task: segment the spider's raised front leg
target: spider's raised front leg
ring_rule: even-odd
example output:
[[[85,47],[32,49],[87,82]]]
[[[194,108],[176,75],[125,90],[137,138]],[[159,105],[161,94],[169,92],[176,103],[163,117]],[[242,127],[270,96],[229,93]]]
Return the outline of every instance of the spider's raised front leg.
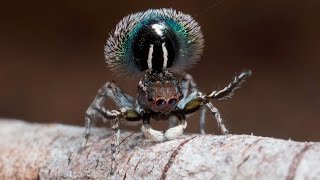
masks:
[[[224,99],[231,98],[234,93],[234,90],[240,88],[241,84],[245,81],[245,79],[251,75],[253,73],[250,70],[242,72],[239,76],[234,77],[234,80],[230,83],[223,89],[218,91],[214,91],[207,95],[206,94],[206,98],[214,99],[218,99],[219,100]]]
[[[198,94],[194,93],[190,94],[188,98],[185,103],[179,106],[184,114],[190,114],[201,108],[203,112],[204,107],[208,108],[217,121],[218,125],[220,128],[223,134],[228,134],[228,131],[225,126],[218,110],[213,105],[210,101],[210,99],[221,99],[230,98],[234,92],[234,90],[240,87],[241,83],[243,83],[247,77],[251,75],[251,71],[245,71],[240,74],[240,75],[235,77],[233,81],[227,86],[223,89],[219,91],[214,91],[211,93],[207,95],[200,92]],[[200,121],[200,128],[204,133],[204,129],[205,121],[204,114],[202,111]]]
[[[250,70],[242,72],[239,76],[234,77],[234,80],[230,83],[223,89],[218,91],[214,91],[211,93],[205,96],[206,99],[210,98],[211,99],[217,99],[219,100],[224,99],[231,98],[234,93],[235,89],[241,88],[240,87],[240,85],[244,82],[246,78],[250,76],[252,73]],[[205,104],[217,121],[219,128],[220,126],[221,131],[223,134],[227,134],[229,133],[224,124],[220,114],[217,108],[215,108],[211,102],[209,102]]]

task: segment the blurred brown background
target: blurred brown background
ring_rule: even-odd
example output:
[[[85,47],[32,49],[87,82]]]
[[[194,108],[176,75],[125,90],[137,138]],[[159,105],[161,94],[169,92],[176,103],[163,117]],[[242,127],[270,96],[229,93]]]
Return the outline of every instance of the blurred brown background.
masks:
[[[201,90],[205,92],[225,86],[234,75],[245,69],[250,69],[255,73],[230,100],[213,102],[218,108],[232,132],[293,139],[303,141],[320,141],[319,107],[320,103],[320,22],[320,1],[314,0],[304,1],[290,0],[276,1],[248,0],[238,1],[234,0],[216,1],[175,1],[171,0],[159,1],[112,1],[95,1],[72,0],[68,1],[13,1],[2,2],[0,8],[0,57],[1,61],[0,72],[0,116],[21,119],[34,122],[53,122],[84,125],[84,112],[93,99],[98,89],[108,80],[116,80],[121,87],[131,94],[135,94],[138,79],[133,80],[120,78],[110,72],[104,62],[103,47],[108,34],[115,26],[118,21],[127,14],[152,8],[171,7],[192,15],[201,24],[205,39],[205,53],[197,66],[189,70],[197,82]],[[207,132],[218,132],[215,121],[208,118]],[[198,124],[196,116],[189,123],[189,132],[195,132]]]

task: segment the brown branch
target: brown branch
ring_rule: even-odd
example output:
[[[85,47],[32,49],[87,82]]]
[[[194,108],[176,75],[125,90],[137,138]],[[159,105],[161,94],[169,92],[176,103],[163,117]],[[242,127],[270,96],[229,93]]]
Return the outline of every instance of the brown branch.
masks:
[[[104,129],[94,128],[88,142],[88,147],[82,152],[78,153],[82,140],[83,128],[56,124],[33,124],[11,120],[1,120],[0,125],[0,179],[130,179],[179,179],[183,178],[190,179],[316,179],[320,177],[320,143],[306,143],[246,135],[231,135],[225,136],[192,134],[184,136],[178,139],[161,143],[153,143],[143,138],[142,133],[122,132],[117,161],[117,169],[114,176],[109,176],[110,166],[110,132]]]

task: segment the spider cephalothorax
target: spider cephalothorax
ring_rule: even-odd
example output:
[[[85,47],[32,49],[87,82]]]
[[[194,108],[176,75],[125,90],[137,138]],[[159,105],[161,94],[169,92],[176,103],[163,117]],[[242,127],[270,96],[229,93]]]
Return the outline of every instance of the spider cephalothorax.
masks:
[[[167,71],[157,72],[152,71],[146,74],[143,79],[139,82],[137,98],[138,104],[145,110],[151,112],[169,113],[177,106],[178,102],[182,99],[183,95],[181,91],[181,87],[179,82],[172,74]]]
[[[83,143],[83,147],[85,146],[89,135],[90,125],[92,121],[100,117],[105,121],[110,120],[113,133],[113,141],[111,145],[112,151],[112,160],[114,163],[116,149],[119,139],[119,123],[127,121],[143,121],[142,130],[146,138],[156,142],[174,139],[183,134],[184,129],[187,127],[186,116],[198,110],[202,111],[201,113],[199,127],[201,133],[204,134],[205,115],[205,111],[209,110],[217,122],[223,134],[228,133],[219,112],[210,101],[214,99],[224,99],[231,96],[235,89],[239,88],[240,84],[251,74],[251,71],[244,71],[223,89],[206,94],[199,91],[191,75],[185,73],[184,70],[194,64],[199,58],[203,50],[203,46],[204,40],[198,23],[189,15],[170,9],[153,9],[129,15],[122,19],[115,28],[114,32],[110,34],[105,47],[105,54],[106,62],[113,71],[119,74],[124,74],[128,76],[134,76],[138,74],[144,73],[143,77],[140,81],[138,87],[136,100],[124,92],[112,81],[107,82],[98,92],[98,94],[86,112],[85,116],[86,122],[85,138]],[[178,120],[178,123],[164,132],[155,130],[150,127],[150,119],[163,120]],[[115,110],[111,110],[103,107],[106,98],[112,99],[119,108]],[[111,172],[113,172],[115,163],[112,164]]]

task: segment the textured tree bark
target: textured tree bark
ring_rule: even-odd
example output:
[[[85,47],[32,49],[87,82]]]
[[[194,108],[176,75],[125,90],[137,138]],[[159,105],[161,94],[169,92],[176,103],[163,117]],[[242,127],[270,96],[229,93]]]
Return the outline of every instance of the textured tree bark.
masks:
[[[157,143],[153,143],[143,138],[142,133],[122,132],[116,163],[118,167],[114,176],[109,175],[110,169],[110,139],[111,132],[104,129],[93,128],[86,149],[78,153],[82,140],[83,128],[56,124],[33,124],[12,120],[0,120],[0,179],[289,179],[320,179],[320,143],[308,143],[289,141],[271,138],[248,135],[232,135],[224,136],[191,134],[172,141]]]

